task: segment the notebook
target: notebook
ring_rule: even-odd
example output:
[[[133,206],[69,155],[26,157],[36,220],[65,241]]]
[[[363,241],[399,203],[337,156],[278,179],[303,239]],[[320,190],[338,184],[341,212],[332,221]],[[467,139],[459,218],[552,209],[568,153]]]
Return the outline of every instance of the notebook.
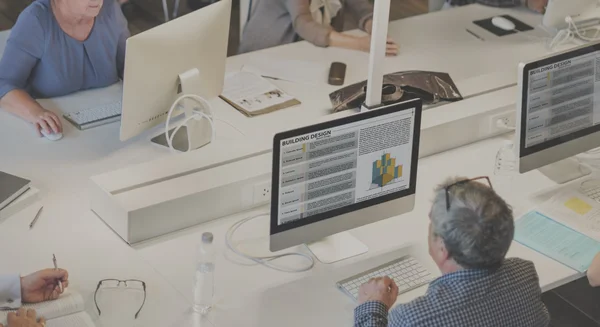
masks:
[[[254,73],[248,72],[235,72],[227,75],[225,78],[224,88],[221,97],[223,99],[243,114],[249,117],[268,113],[300,104],[300,101],[289,95],[262,77]]]
[[[80,294],[70,291],[66,291],[58,300],[44,302],[36,304],[27,304],[22,307],[35,309],[38,317],[43,317],[47,319],[46,327],[95,327],[95,326],[91,318],[84,310],[85,308],[83,299]],[[7,317],[10,310],[0,311],[0,323],[7,325]]]
[[[4,208],[26,191],[28,190],[30,185],[31,181],[0,171],[0,211]]]

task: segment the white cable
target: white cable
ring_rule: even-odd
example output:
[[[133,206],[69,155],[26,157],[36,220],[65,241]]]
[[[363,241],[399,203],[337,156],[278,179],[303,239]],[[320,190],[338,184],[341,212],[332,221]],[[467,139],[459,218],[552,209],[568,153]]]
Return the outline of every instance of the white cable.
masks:
[[[600,40],[600,37],[593,38],[589,38],[581,34],[577,26],[573,20],[569,15],[565,20],[569,25],[569,29],[571,29],[572,28],[575,32],[576,35],[583,40],[591,42]],[[596,35],[598,35],[598,30],[597,33]]]
[[[247,222],[254,219],[265,216],[268,216],[268,213],[264,213],[243,219],[233,224],[228,230],[226,234],[226,245],[231,251],[239,256],[269,268],[283,272],[294,273],[307,271],[313,268],[315,264],[314,259],[309,255],[301,253],[296,253],[292,252],[269,256],[252,256],[237,249],[232,243],[233,236],[237,229]],[[310,263],[305,268],[292,269],[286,268],[274,265],[271,261],[289,256],[298,256],[307,259]]]
[[[165,134],[169,148],[173,151],[175,151],[172,144],[173,139],[176,133],[181,127],[186,125],[190,120],[194,119],[198,120],[203,119],[207,119],[211,127],[211,137],[210,141],[212,142],[214,138],[215,132],[214,123],[213,125],[212,117],[203,112],[197,110],[193,110],[193,114],[189,117],[188,117],[180,124],[177,127],[171,135],[169,135],[169,126],[172,114],[175,109],[182,100],[188,98],[192,99],[199,103],[202,107],[212,115],[212,108],[209,102],[203,98],[197,95],[191,94],[184,94],[175,100],[168,112],[168,113],[165,125]],[[188,140],[188,147],[187,151],[191,151],[191,140]],[[200,115],[200,119],[197,118],[196,115]]]

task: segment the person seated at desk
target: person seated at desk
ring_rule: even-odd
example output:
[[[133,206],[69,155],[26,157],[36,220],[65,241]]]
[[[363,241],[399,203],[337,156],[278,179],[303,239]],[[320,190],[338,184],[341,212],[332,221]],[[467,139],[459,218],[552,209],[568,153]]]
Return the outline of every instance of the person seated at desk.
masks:
[[[68,271],[61,269],[45,269],[23,277],[16,275],[8,275],[0,276],[0,309],[19,309],[23,303],[36,303],[53,300],[57,299],[68,286]],[[8,327],[18,326],[29,327],[44,327],[46,321],[41,318],[39,322],[36,321],[35,310],[29,310],[21,309],[16,313],[9,313],[8,320]],[[59,282],[62,282],[63,290],[59,286]],[[4,327],[1,323],[0,327]]]
[[[366,0],[259,0],[244,30],[239,52],[242,53],[264,49],[294,42],[303,39],[317,46],[324,47],[332,46],[369,52],[370,48],[370,35],[364,36],[354,36],[340,33],[343,28],[344,18],[343,14],[346,6],[358,21],[359,28],[371,35],[373,20],[373,6]],[[390,39],[387,44],[386,55],[396,55],[399,47]]]
[[[523,5],[530,9],[543,14],[548,3],[548,0],[446,0],[443,8],[446,9],[453,7],[466,5],[476,3],[489,6],[498,7],[515,7]]]
[[[448,180],[437,188],[431,211],[428,242],[430,255],[442,273],[442,277],[431,282],[425,295],[405,304],[400,304],[387,313],[397,299],[398,288],[392,279],[386,277],[373,279],[359,289],[359,305],[355,310],[355,327],[401,327],[414,326],[447,327],[484,326],[544,327],[549,325],[549,314],[541,299],[539,280],[533,263],[518,258],[504,259],[513,239],[514,225],[512,209],[491,187],[475,181],[461,178]]]
[[[118,4],[115,0],[75,0],[37,0],[28,6],[20,15],[10,34],[4,53],[0,61],[0,107],[16,115],[33,124],[41,137],[41,129],[48,133],[62,133],[62,125],[58,115],[44,108],[33,98],[48,98],[66,95],[82,90],[109,86],[122,78],[124,69],[125,41],[130,34],[124,17]]]

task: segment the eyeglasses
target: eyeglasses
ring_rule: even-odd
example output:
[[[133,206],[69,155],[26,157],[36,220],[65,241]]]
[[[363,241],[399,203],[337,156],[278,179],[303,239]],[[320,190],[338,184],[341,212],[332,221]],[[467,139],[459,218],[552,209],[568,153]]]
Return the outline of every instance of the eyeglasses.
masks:
[[[143,289],[144,296],[142,304],[139,309],[135,314],[135,318],[136,320],[144,305],[146,300],[146,283],[140,280],[130,279],[126,280],[110,279],[104,279],[99,282],[95,291],[94,296],[94,300],[99,316],[101,315],[101,311],[98,306],[97,297],[98,292],[103,285],[109,288],[118,288],[122,286],[122,284],[125,288],[138,289]]]
[[[448,211],[450,208],[450,189],[453,187],[462,185],[467,183],[485,179],[490,187],[493,191],[493,188],[490,180],[489,177],[485,176],[479,176],[481,177],[477,177],[470,179],[462,180],[449,185],[445,187],[445,188],[446,207]]]

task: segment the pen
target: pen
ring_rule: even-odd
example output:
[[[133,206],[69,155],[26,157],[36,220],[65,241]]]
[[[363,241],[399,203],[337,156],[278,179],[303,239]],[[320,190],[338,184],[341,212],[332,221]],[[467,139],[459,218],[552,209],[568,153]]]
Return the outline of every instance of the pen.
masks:
[[[30,223],[29,228],[32,229],[40,216],[43,208],[43,205],[38,211],[33,221]]]
[[[472,35],[478,39],[482,41],[486,41],[484,39],[475,33],[468,29],[466,29],[467,32]]]
[[[58,270],[57,263],[57,261],[55,256],[53,253],[53,262],[55,270]],[[63,286],[61,281],[59,279],[58,282],[61,292],[63,292]]]

